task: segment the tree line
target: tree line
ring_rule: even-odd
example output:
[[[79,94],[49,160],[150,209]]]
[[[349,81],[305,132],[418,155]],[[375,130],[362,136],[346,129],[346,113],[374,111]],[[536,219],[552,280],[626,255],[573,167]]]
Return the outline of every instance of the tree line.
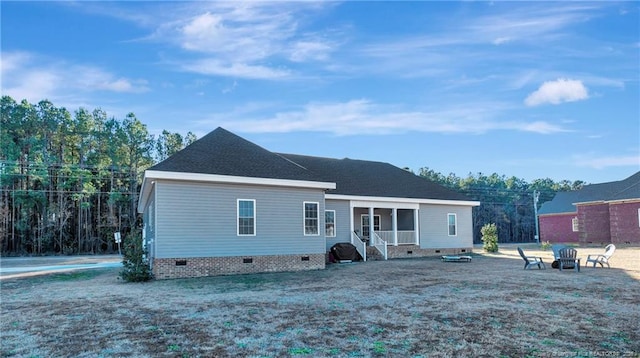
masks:
[[[18,102],[8,96],[2,96],[0,106],[0,247],[2,255],[23,255],[101,253],[117,252],[113,238],[113,232],[121,232],[124,236],[141,222],[136,210],[139,190],[144,170],[185,147],[197,139],[191,131],[185,135],[164,131],[158,136],[151,135],[146,126],[131,112],[123,118],[108,117],[106,112],[99,108],[92,110],[80,108],[71,113],[65,107],[57,107],[47,100],[32,104],[25,100]],[[425,167],[420,170],[419,175],[465,194],[471,199],[481,201],[481,206],[474,208],[474,240],[479,243],[481,227],[487,223],[496,223],[501,243],[534,241],[535,225],[533,190],[540,192],[539,204],[552,199],[556,192],[580,188],[585,183],[539,179],[529,183],[519,178],[500,175],[469,174],[465,179],[452,174],[446,176]]]
[[[149,133],[146,126],[131,112],[121,119],[107,116],[106,112],[98,108],[91,111],[81,107],[72,113],[65,108],[55,106],[45,99],[34,105],[25,100],[19,103],[8,96],[2,96],[0,106],[0,246],[2,255],[26,255],[118,252],[113,239],[113,232],[127,233],[137,224],[139,217],[136,211],[139,187],[144,170],[155,163],[166,158],[197,139],[191,131],[185,136],[164,130],[157,138]]]
[[[556,193],[562,191],[578,190],[586,183],[579,180],[573,182],[566,180],[556,182],[548,178],[534,180],[530,183],[522,179],[513,176],[509,177],[495,173],[488,175],[481,173],[469,173],[466,178],[459,177],[452,173],[447,176],[426,167],[419,170],[419,175],[456,191],[464,194],[473,200],[480,201],[480,206],[473,208],[473,221],[474,243],[481,243],[481,228],[486,224],[495,223],[498,231],[499,242],[531,242],[535,241],[536,230],[535,226],[534,193],[538,192],[537,208],[539,209],[542,203],[553,199]]]

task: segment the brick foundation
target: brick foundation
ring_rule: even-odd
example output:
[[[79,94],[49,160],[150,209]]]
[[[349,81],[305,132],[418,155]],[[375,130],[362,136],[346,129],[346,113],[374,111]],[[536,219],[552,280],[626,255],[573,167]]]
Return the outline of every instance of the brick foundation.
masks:
[[[257,256],[219,257],[179,258],[156,258],[153,262],[153,273],[156,279],[192,278],[197,277],[268,272],[296,271],[325,269],[325,253],[320,254],[312,254]]]
[[[472,247],[464,248],[421,248],[417,245],[400,245],[396,246],[387,246],[387,255],[388,259],[409,258],[428,257],[432,256],[453,255],[466,255],[472,253]],[[375,247],[367,247],[367,259],[376,259],[377,256],[381,256]]]

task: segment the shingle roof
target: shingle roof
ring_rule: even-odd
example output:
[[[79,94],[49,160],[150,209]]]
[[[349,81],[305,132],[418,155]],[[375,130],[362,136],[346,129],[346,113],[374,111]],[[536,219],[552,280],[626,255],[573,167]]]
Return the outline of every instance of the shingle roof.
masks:
[[[623,180],[596,184],[586,185],[580,190],[565,192],[560,192],[550,201],[543,204],[538,213],[542,215],[546,214],[565,213],[571,213],[576,211],[575,203],[583,203],[599,201],[610,201],[632,199],[640,199],[640,171]]]
[[[438,184],[387,163],[361,160],[325,158],[291,154],[273,153],[222,128],[218,128],[165,160],[150,168],[150,170],[160,171],[224,175],[263,178],[329,182],[336,183],[336,188],[328,193],[346,195],[449,200],[471,200],[465,196]]]
[[[387,163],[370,161],[347,159],[337,159],[316,157],[292,154],[280,154],[283,156],[299,164],[313,172],[323,181],[336,182],[336,190],[328,190],[328,194],[336,194],[362,196],[453,200],[470,200],[469,198],[438,184]]]
[[[310,181],[316,181],[315,177],[307,170],[279,155],[269,151],[220,127],[190,145],[149,169],[159,171],[210,174],[277,179],[284,179]]]
[[[548,201],[542,204],[541,208],[537,211],[539,215],[549,214],[568,213],[576,213],[576,206],[572,204],[576,202],[576,199],[579,195],[578,191],[568,191],[566,192],[558,192],[551,201]]]

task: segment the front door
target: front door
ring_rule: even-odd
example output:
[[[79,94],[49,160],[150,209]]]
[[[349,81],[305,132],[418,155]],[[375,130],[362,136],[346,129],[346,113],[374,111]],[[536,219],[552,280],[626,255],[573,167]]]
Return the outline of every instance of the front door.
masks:
[[[361,221],[362,237],[365,238],[369,238],[370,236],[370,232],[369,215],[365,214],[361,214]],[[374,215],[374,231],[380,231],[380,215]]]

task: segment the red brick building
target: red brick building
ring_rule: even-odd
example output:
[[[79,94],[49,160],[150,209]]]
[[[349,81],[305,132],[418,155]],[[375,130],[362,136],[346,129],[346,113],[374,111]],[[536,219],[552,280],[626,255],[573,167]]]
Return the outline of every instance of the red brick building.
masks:
[[[538,214],[541,241],[588,244],[598,243],[603,244],[640,244],[640,171],[628,178],[620,181],[588,185],[579,190],[574,191],[557,193],[553,200],[543,204]]]

